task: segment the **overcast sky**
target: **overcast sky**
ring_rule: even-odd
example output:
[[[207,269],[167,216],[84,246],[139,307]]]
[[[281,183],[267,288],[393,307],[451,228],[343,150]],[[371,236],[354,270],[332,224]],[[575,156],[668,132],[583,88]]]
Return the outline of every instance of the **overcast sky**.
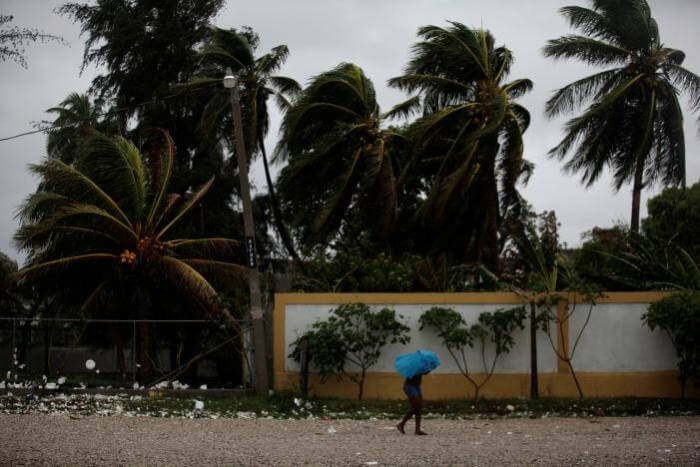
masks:
[[[563,120],[549,121],[543,117],[543,104],[552,91],[593,71],[577,64],[545,60],[540,52],[546,41],[571,32],[556,9],[571,4],[586,5],[585,0],[501,0],[489,2],[470,0],[259,0],[254,1],[230,1],[215,20],[219,27],[251,26],[261,35],[261,53],[281,43],[290,46],[290,56],[281,73],[304,83],[311,77],[342,62],[352,62],[362,67],[375,84],[379,102],[384,110],[405,99],[405,95],[387,86],[386,81],[402,72],[418,27],[429,24],[444,25],[450,20],[487,28],[494,34],[498,45],[505,45],[514,52],[515,60],[510,79],[530,77],[535,83],[534,90],[520,101],[531,111],[532,123],[525,136],[525,155],[536,164],[535,172],[523,194],[537,211],[554,209],[560,221],[562,239],[572,246],[578,245],[583,232],[595,226],[609,226],[618,221],[630,222],[631,186],[615,193],[607,174],[589,190],[582,187],[577,176],[569,176],[561,171],[561,163],[547,158],[547,151],[561,140]],[[72,92],[85,92],[97,70],[89,69],[79,76],[83,47],[78,25],[53,13],[53,8],[65,2],[50,0],[1,0],[0,13],[14,15],[14,25],[34,27],[64,37],[70,46],[49,43],[27,47],[28,70],[12,62],[0,62],[0,138],[31,130],[33,122],[48,118],[45,110],[56,105]],[[11,238],[17,227],[14,217],[18,204],[36,188],[36,181],[27,171],[26,164],[38,162],[46,155],[44,134],[36,134],[0,143],[0,250],[19,260],[24,256],[15,250]],[[700,0],[650,0],[652,11],[659,24],[662,40],[666,46],[683,50],[688,55],[683,66],[700,73],[700,29],[696,27],[700,12]],[[686,110],[687,179],[690,185],[700,178],[700,155],[696,119]],[[279,116],[275,113],[267,143],[270,148],[276,143]],[[261,190],[265,187],[261,164],[253,167],[253,181]],[[643,193],[642,217],[646,216],[646,199],[662,189],[655,187]]]

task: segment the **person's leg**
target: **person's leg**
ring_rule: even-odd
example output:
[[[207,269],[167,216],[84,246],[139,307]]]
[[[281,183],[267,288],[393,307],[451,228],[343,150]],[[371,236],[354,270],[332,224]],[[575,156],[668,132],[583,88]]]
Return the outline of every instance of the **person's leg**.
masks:
[[[404,429],[405,423],[415,414],[413,399],[412,397],[408,397],[410,408],[409,410],[402,419],[396,426],[399,431],[403,434],[406,434]]]
[[[422,406],[423,404],[422,395],[411,399],[414,415],[415,413],[415,435],[427,435],[427,433],[423,432],[420,427],[421,423],[422,415]]]

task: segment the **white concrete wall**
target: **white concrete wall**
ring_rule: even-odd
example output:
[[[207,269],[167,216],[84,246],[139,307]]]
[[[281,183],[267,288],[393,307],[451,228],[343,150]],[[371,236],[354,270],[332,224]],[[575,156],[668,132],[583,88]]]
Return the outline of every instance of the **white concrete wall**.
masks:
[[[677,369],[675,352],[667,336],[659,330],[652,332],[642,325],[641,316],[649,305],[644,303],[602,303],[594,306],[589,323],[582,335],[574,354],[573,364],[575,369],[582,372],[610,372],[672,370]],[[378,372],[394,372],[394,360],[397,355],[421,349],[431,350],[437,353],[443,363],[434,373],[458,373],[458,367],[433,331],[426,329],[420,332],[418,320],[422,313],[436,304],[385,304],[381,305],[370,305],[373,310],[390,307],[403,316],[403,322],[410,327],[411,342],[407,345],[388,345],[383,349],[379,362],[369,371]],[[288,357],[292,350],[290,344],[300,335],[310,328],[315,321],[325,319],[335,304],[287,304],[285,316],[285,369],[289,371],[299,371],[299,365]],[[525,329],[514,333],[516,343],[510,353],[501,356],[496,366],[495,373],[530,373],[530,349],[529,322],[525,320]],[[468,324],[476,323],[479,313],[500,308],[506,309],[516,306],[512,304],[446,304],[441,306],[453,308],[463,316]],[[557,371],[557,359],[545,334],[538,331],[538,370],[542,373]],[[579,304],[570,320],[569,327],[571,348],[585,320],[589,305]],[[474,349],[470,351],[468,361],[472,372],[483,372],[480,350],[480,344],[476,344]],[[493,345],[488,343],[486,356],[488,365],[493,360]],[[551,328],[554,344],[557,339],[555,328]]]
[[[672,370],[676,368],[677,356],[668,336],[658,329],[654,333],[642,324],[641,317],[647,310],[649,304],[637,303],[601,303],[593,307],[588,325],[584,328],[578,345],[573,354],[573,365],[578,371],[609,372]],[[570,319],[570,341],[572,346],[585,321],[591,304],[578,304]]]
[[[403,304],[399,305],[369,305],[374,311],[386,307],[390,307],[403,317],[402,321],[411,328],[410,334],[411,340],[408,345],[390,344],[384,347],[378,363],[370,370],[377,372],[395,372],[394,361],[397,355],[412,352],[419,349],[432,350],[441,358],[441,365],[434,373],[458,373],[459,369],[447,350],[443,347],[435,333],[427,328],[420,332],[418,320],[422,313],[435,306],[434,304]],[[299,336],[309,329],[315,321],[325,319],[332,308],[338,306],[331,304],[287,304],[285,316],[285,341],[287,345],[285,367],[287,371],[299,371],[299,365],[287,356],[293,351],[290,345]],[[529,322],[525,320],[525,330],[517,330],[514,334],[516,343],[510,353],[499,357],[495,371],[501,373],[528,373],[530,369],[530,349]],[[448,304],[443,306],[453,308],[462,315],[469,325],[476,323],[480,313],[486,311],[494,311],[499,308],[508,309],[516,306],[511,304],[491,304],[485,305]],[[538,333],[538,368],[540,372],[553,372],[557,367],[556,357],[546,336],[542,333]],[[467,361],[471,372],[476,373],[483,372],[480,344],[476,343],[474,349],[469,352]],[[493,360],[494,348],[492,343],[487,343],[486,361],[489,366]]]

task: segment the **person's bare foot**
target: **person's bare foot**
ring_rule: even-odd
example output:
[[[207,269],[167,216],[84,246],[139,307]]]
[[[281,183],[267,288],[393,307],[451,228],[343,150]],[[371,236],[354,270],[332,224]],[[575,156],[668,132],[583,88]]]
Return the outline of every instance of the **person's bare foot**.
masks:
[[[417,430],[415,433],[415,435],[427,435],[427,433],[421,430]]]
[[[396,428],[403,434],[405,434],[404,426],[400,423],[396,425]]]

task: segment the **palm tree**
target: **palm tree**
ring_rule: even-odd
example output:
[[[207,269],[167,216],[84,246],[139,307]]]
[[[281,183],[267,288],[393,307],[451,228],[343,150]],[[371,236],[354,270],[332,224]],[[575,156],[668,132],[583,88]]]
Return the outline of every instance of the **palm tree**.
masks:
[[[16,309],[21,307],[21,303],[12,291],[13,274],[18,270],[17,262],[11,259],[11,258],[0,251],[0,310],[13,316]]]
[[[98,129],[104,132],[114,126],[107,120],[102,117],[102,107],[99,101],[92,102],[87,94],[72,93],[57,106],[47,110],[48,113],[57,114],[56,118],[51,122],[42,122],[49,125],[47,145],[47,152],[49,157],[58,159],[67,164],[72,164],[75,160],[79,153],[79,142],[85,139],[93,129]]]
[[[385,115],[380,112],[373,84],[359,66],[349,63],[342,63],[333,69],[314,76],[285,114],[280,130],[282,135],[276,151],[276,159],[289,162],[280,173],[279,190],[293,208],[307,244],[322,242],[341,228],[345,219],[353,208],[359,209],[361,215],[381,237],[385,238],[391,230],[395,217],[397,205],[396,179],[400,168],[398,158],[401,148],[407,146],[407,140],[401,132],[391,128],[382,128],[385,119],[402,112],[409,103],[400,104]]]
[[[581,35],[569,35],[550,41],[544,49],[545,56],[557,59],[576,59],[591,65],[609,68],[571,83],[555,92],[546,105],[546,113],[551,117],[570,112],[590,103],[583,113],[567,122],[565,135],[561,142],[549,152],[551,156],[562,159],[571,154],[564,167],[569,172],[582,172],[582,182],[589,186],[595,182],[606,167],[612,168],[615,189],[619,190],[626,182],[633,181],[631,229],[638,232],[640,197],[642,188],[661,180],[664,185],[685,185],[685,152],[682,111],[678,101],[679,90],[688,93],[693,111],[700,109],[700,78],[681,66],[686,56],[682,51],[665,47],[662,43],[658,28],[646,0],[590,0],[591,8],[568,6],[560,10],[572,27],[580,31]]]
[[[402,174],[402,181],[415,170],[418,161],[429,167],[427,175],[431,180],[428,196],[420,211],[421,217],[435,226],[435,232],[448,232],[461,238],[459,245],[463,250],[465,237],[473,259],[484,263],[493,271],[498,271],[498,232],[504,210],[520,201],[515,187],[518,180],[532,168],[523,158],[522,134],[528,127],[530,118],[527,110],[514,101],[532,88],[532,82],[526,78],[505,82],[513,61],[512,53],[504,47],[495,47],[495,38],[485,29],[471,29],[457,22],[451,22],[449,27],[426,26],[419,29],[418,34],[423,40],[413,45],[413,54],[402,76],[389,80],[390,85],[423,96],[423,116],[411,127],[420,146]],[[451,240],[443,243],[454,243],[454,235]]]
[[[289,106],[289,99],[294,97],[301,89],[296,81],[287,77],[275,75],[287,59],[289,52],[287,45],[276,46],[268,53],[256,58],[255,53],[259,43],[259,38],[251,29],[246,28],[239,32],[233,29],[213,28],[200,54],[200,69],[194,79],[187,83],[175,87],[182,90],[214,85],[218,87],[205,107],[201,119],[201,127],[206,137],[215,139],[224,138],[233,149],[232,121],[229,92],[221,85],[226,69],[230,68],[239,78],[245,145],[248,158],[259,154],[262,158],[276,227],[282,241],[289,254],[297,260],[299,259],[290,236],[283,222],[281,209],[276,197],[270,172],[268,159],[264,141],[269,129],[268,99],[274,96],[280,108],[285,109]]]
[[[147,318],[154,304],[167,296],[175,296],[196,311],[212,319],[220,319],[236,330],[239,324],[220,302],[215,286],[224,286],[245,273],[245,268],[230,261],[238,247],[238,242],[226,238],[168,239],[169,231],[193,209],[213,184],[213,178],[189,196],[169,195],[167,191],[173,167],[173,145],[168,133],[161,132],[163,144],[153,145],[144,155],[126,139],[93,132],[81,146],[82,153],[72,166],[51,157],[30,169],[42,179],[41,190],[29,196],[19,211],[21,226],[14,237],[18,247],[28,252],[30,262],[16,274],[19,285],[38,283],[48,279],[61,284],[68,292],[83,291],[81,310],[85,314],[104,308],[118,310],[120,318]],[[142,329],[142,348],[148,349],[148,331],[145,325]],[[141,361],[148,368],[148,360],[142,352]]]

